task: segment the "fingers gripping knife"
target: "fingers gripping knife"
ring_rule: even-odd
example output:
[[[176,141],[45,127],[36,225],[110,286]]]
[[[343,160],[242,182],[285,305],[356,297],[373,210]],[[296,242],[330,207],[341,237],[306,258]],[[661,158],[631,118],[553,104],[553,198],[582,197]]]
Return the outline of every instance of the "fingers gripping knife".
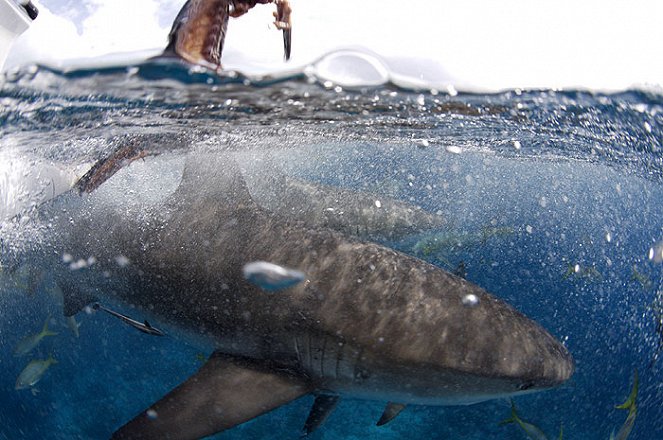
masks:
[[[228,23],[230,17],[236,18],[243,15],[258,4],[267,4],[272,3],[276,5],[275,20],[274,24],[277,29],[283,31],[284,51],[284,57],[288,61],[291,51],[291,24],[290,20],[291,10],[288,0],[188,0],[182,8],[173,23],[169,36],[169,42],[164,52],[165,56],[174,55],[190,63],[205,66],[215,70],[221,68],[221,60]]]

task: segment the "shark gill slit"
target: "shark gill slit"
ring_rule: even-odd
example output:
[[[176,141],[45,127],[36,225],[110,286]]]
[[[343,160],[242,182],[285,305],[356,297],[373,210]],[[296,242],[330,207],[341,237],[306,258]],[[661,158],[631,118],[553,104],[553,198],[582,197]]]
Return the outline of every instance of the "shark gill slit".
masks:
[[[298,339],[296,335],[295,334],[294,339],[295,350],[297,358],[297,362],[301,367],[302,363],[302,358],[299,347]]]
[[[309,371],[313,370],[313,362],[312,341],[312,337],[310,333],[308,335],[308,367]]]
[[[361,370],[359,366],[364,349],[362,346],[359,350],[354,350],[355,356],[353,362],[353,370],[352,368],[354,379],[363,379],[362,375],[360,374]]]
[[[321,352],[320,359],[320,375],[321,377],[325,377],[324,368],[324,361],[327,342],[328,337],[324,336],[323,335],[322,342]]]
[[[339,370],[340,362],[342,361],[343,353],[343,349],[345,345],[341,342],[338,347],[337,351],[336,352],[336,360],[335,375],[335,379],[339,379]]]

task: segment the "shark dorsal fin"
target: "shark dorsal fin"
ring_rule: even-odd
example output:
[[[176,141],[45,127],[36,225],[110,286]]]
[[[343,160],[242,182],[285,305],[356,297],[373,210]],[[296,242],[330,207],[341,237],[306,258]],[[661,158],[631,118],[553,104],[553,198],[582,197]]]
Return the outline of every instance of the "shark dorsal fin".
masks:
[[[310,392],[312,388],[306,380],[273,369],[268,365],[255,360],[230,356],[215,352],[198,372],[114,433],[111,439],[151,439],[176,438],[181,440],[202,438],[233,427],[274,409]]]
[[[406,406],[405,404],[395,403],[390,401],[385,408],[380,418],[376,424],[377,426],[381,426],[386,424],[395,418]]]
[[[304,426],[304,436],[308,435],[321,426],[335,408],[339,400],[339,396],[321,394],[316,396],[315,400]]]
[[[235,209],[255,206],[239,165],[235,159],[233,153],[221,154],[213,154],[201,153],[195,156],[188,157],[184,170],[181,183],[173,198],[179,201],[183,199],[191,199],[191,194],[196,194],[195,202],[204,203],[206,207],[213,202],[215,206],[219,206],[220,212],[234,212]],[[183,209],[201,209],[198,207],[188,206]]]

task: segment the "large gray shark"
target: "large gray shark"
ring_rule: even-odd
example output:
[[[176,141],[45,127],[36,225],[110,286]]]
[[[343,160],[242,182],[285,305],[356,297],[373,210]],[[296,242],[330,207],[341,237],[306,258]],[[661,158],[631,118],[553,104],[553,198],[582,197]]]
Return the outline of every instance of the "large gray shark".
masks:
[[[305,429],[309,432],[322,422],[341,395],[390,402],[379,424],[392,420],[406,404],[443,405],[467,404],[551,388],[565,382],[574,372],[573,360],[565,347],[539,325],[479,287],[417,258],[323,227],[279,215],[260,206],[253,199],[240,166],[231,154],[194,152],[145,158],[129,165],[82,197],[76,190],[61,195],[40,213],[48,232],[22,258],[43,262],[65,294],[65,313],[71,316],[91,301],[109,296],[138,308],[156,323],[212,342],[216,350],[198,372],[118,430],[113,438],[195,439],[228,429],[309,393],[318,395]],[[252,261],[267,261],[304,272],[307,279],[291,288],[269,293],[244,279],[242,267]],[[86,268],[68,261],[90,261]]]

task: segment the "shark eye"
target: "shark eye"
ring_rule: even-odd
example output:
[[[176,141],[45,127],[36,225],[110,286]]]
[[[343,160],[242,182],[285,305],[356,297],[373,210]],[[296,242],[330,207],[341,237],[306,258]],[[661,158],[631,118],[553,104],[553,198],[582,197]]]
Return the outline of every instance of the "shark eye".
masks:
[[[527,390],[533,387],[534,385],[534,383],[530,381],[526,382],[525,382],[518,385],[518,390],[522,391]]]

